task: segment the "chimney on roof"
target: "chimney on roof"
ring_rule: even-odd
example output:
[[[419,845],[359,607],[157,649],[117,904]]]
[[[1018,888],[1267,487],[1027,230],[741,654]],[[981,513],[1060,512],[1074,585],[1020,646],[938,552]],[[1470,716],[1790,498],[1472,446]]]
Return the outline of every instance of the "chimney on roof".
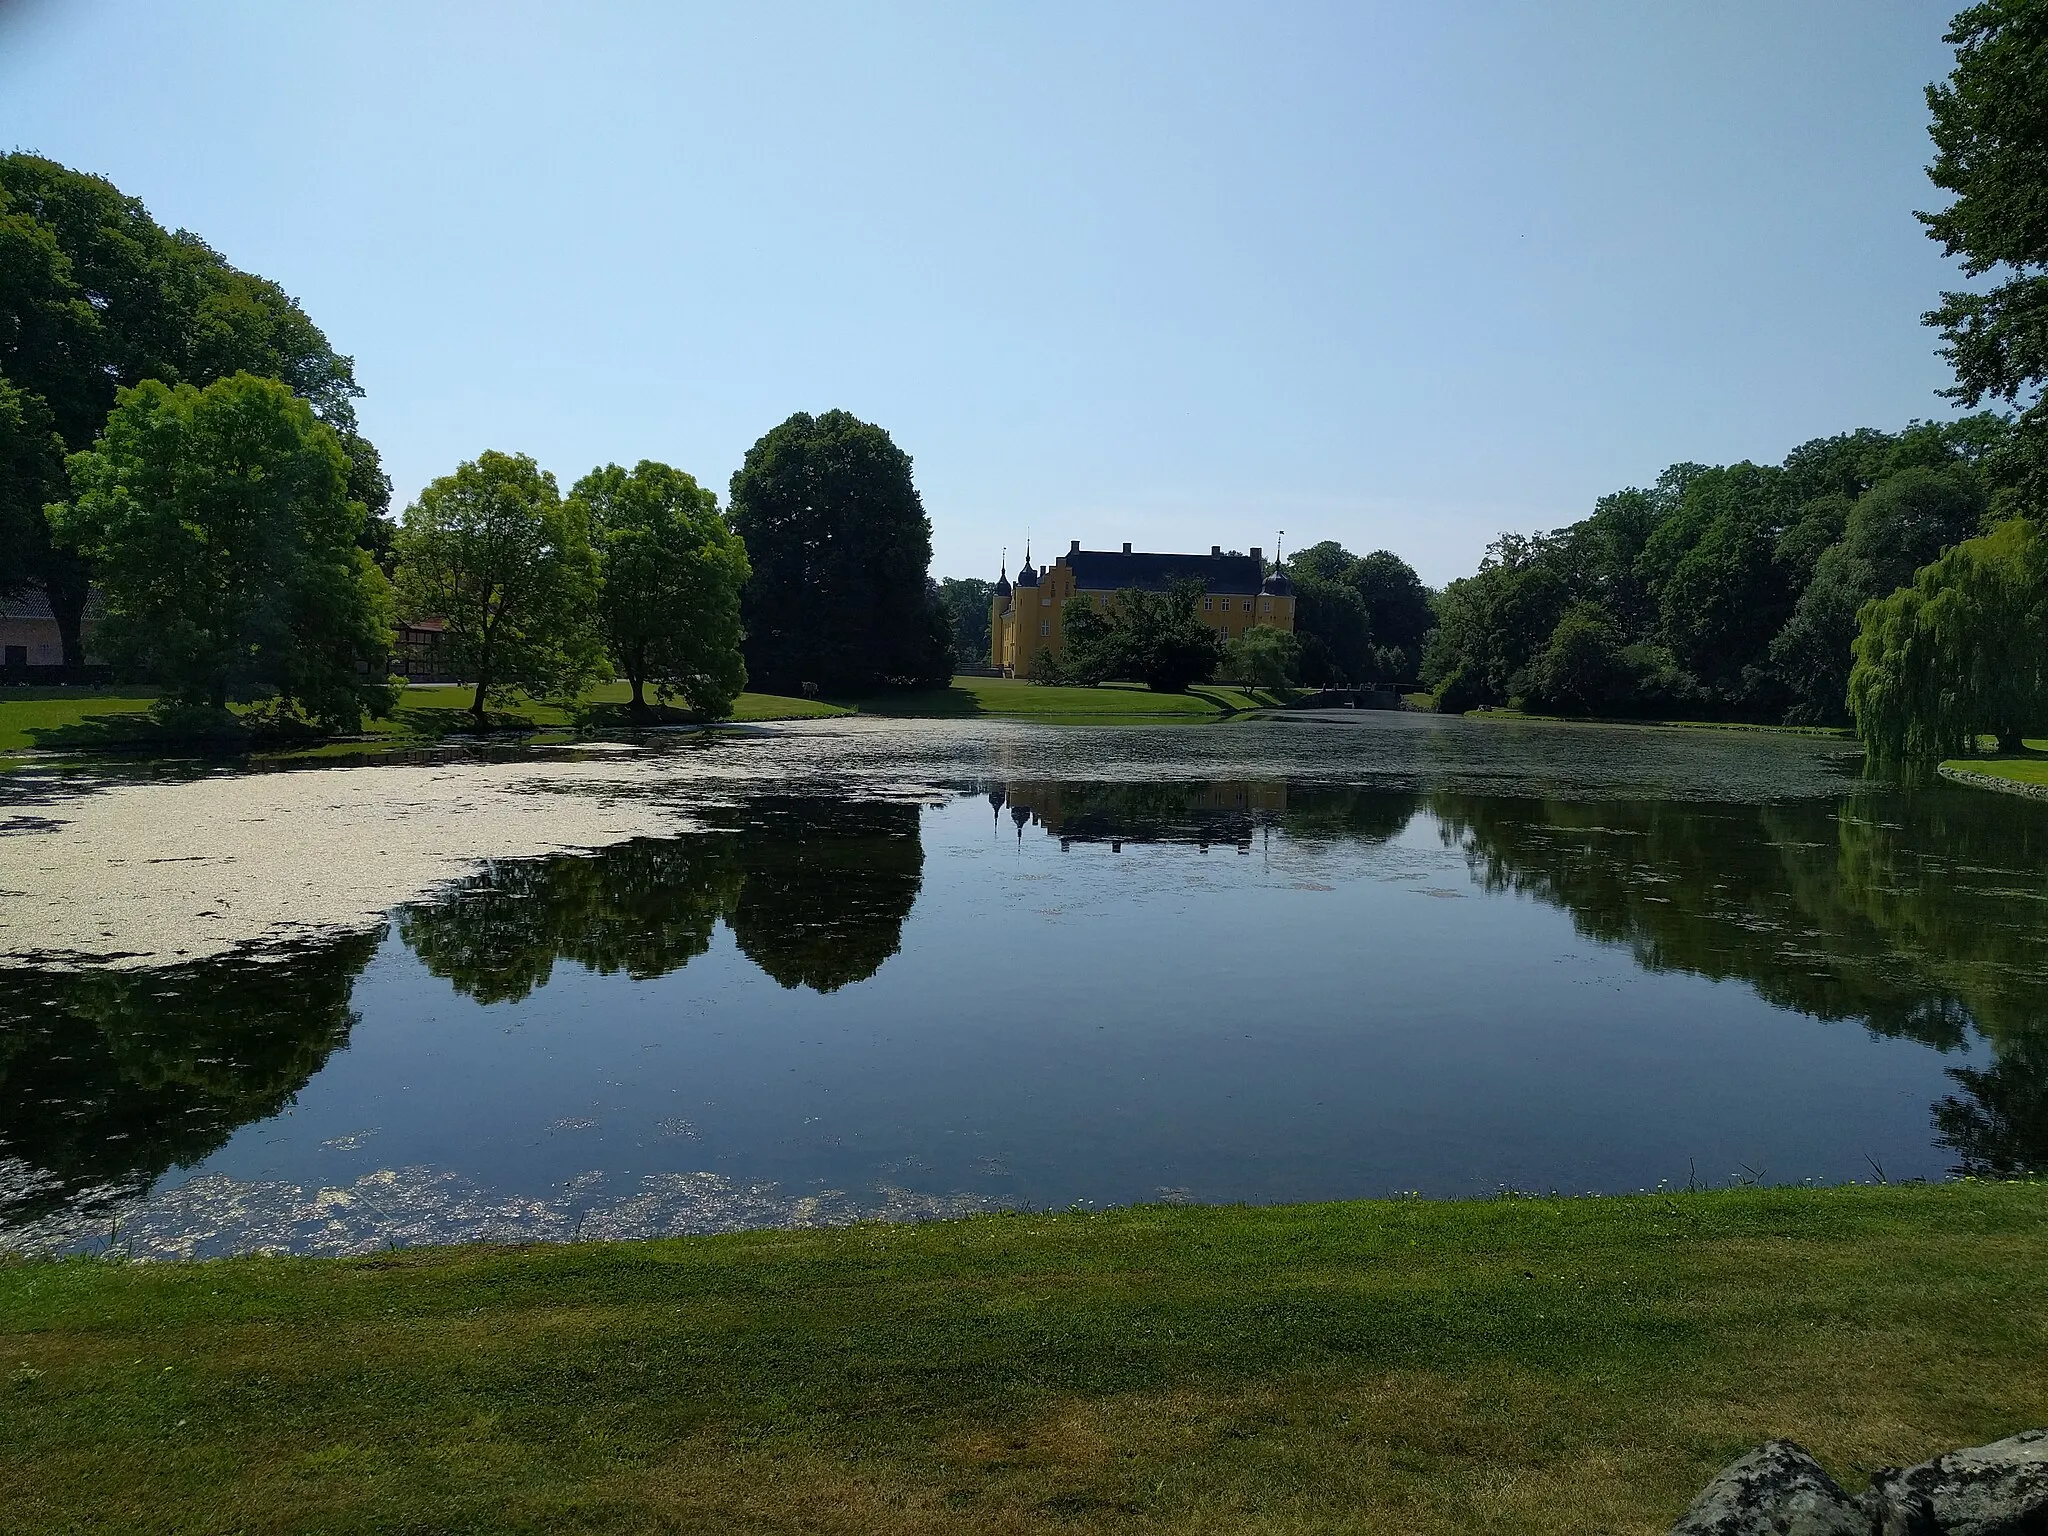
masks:
[[[1212,545],[1211,552],[1211,557],[1219,557],[1222,552],[1219,544]]]
[[[1132,547],[1131,542],[1125,541],[1122,545],[1122,553],[1129,555],[1132,551]]]
[[[1256,561],[1262,561],[1262,551],[1261,547],[1255,546],[1250,549],[1250,558]]]
[[[1079,553],[1081,550],[1081,542],[1077,539],[1070,541],[1070,553]]]

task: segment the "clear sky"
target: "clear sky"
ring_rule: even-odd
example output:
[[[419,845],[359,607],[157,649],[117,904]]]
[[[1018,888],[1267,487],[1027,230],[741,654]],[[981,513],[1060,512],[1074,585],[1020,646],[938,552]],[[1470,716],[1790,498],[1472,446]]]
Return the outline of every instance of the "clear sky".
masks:
[[[405,499],[486,447],[529,452],[567,483],[596,463],[658,457],[720,491],[751,441],[793,411],[843,407],[885,426],[915,459],[942,575],[994,575],[999,548],[1089,546],[1191,549],[1335,540],[1403,552],[1432,584],[1465,572],[1498,530],[1557,526],[1674,461],[1774,460],[1809,436],[1947,414],[1945,370],[1918,318],[1955,274],[1910,215],[1932,203],[1922,86],[1947,72],[1949,0],[1547,0],[1500,4],[1142,0],[836,4],[164,3],[0,0],[0,141],[102,173],[242,266],[280,282],[357,364],[363,421]]]

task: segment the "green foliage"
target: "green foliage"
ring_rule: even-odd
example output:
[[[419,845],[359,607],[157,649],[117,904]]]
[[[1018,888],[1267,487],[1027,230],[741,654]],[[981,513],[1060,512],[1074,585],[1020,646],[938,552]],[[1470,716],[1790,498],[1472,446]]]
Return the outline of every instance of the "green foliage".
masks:
[[[1935,185],[1956,195],[1946,209],[1918,215],[1929,233],[1971,278],[2002,270],[2004,279],[1983,292],[1947,292],[1925,321],[1939,328],[1957,380],[1951,396],[1973,406],[1990,397],[2021,408],[2018,432],[1995,453],[1995,472],[2018,493],[2021,506],[2037,518],[2048,505],[2048,407],[2041,390],[2048,373],[2048,131],[2048,0],[1987,0],[1955,16],[1946,40],[1956,46],[1956,66],[1947,80],[1927,88],[1937,154],[1928,172]]]
[[[1182,578],[1161,593],[1125,588],[1100,610],[1082,598],[1071,599],[1063,608],[1064,655],[1047,675],[1033,680],[1094,685],[1110,678],[1142,682],[1154,692],[1180,693],[1193,683],[1210,678],[1223,658],[1225,642],[1221,632],[1201,621],[1199,611],[1203,590],[1201,582]]]
[[[64,449],[45,401],[40,396],[15,387],[0,375],[0,598],[27,584],[42,565],[41,548],[48,541],[43,506],[65,495]]]
[[[1986,514],[1985,461],[2007,437],[2006,423],[1989,415],[1940,424],[1915,423],[1895,435],[1866,429],[1802,444],[1778,466],[1674,464],[1655,484],[1600,498],[1589,518],[1553,533],[1501,538],[1473,576],[1451,584],[1438,602],[1439,625],[1423,667],[1444,708],[1518,703],[1570,712],[1651,713],[1834,724],[1843,721],[1856,613],[1862,603],[1906,581],[1916,567],[1978,530]],[[1567,635],[1578,664],[1551,647],[1567,611],[1583,603],[1597,607],[1611,624],[1580,608]],[[1579,667],[1598,651],[1601,686]]]
[[[1431,594],[1408,564],[1390,551],[1380,550],[1359,559],[1334,541],[1325,541],[1297,553],[1289,564],[1296,595],[1296,631],[1302,638],[1299,678],[1315,685],[1414,680],[1428,639],[1437,622]]]
[[[329,729],[355,729],[366,706],[379,712],[389,703],[383,668],[390,646],[390,607],[387,583],[356,542],[365,510],[347,496],[347,459],[335,434],[281,383],[240,373],[200,389],[148,381],[123,394],[94,448],[70,459],[76,502],[57,509],[57,534],[94,560],[107,607],[99,641],[116,661],[163,684],[167,705],[223,709],[228,700],[268,691]]]
[[[1271,689],[1285,688],[1296,681],[1301,654],[1301,644],[1295,633],[1266,625],[1254,625],[1228,644],[1224,665],[1236,681],[1256,687]]]
[[[396,584],[401,612],[408,618],[436,617],[444,620],[450,663],[475,683],[471,714],[482,719],[490,695],[514,688],[570,695],[602,670],[601,646],[592,621],[598,569],[581,508],[561,502],[555,480],[526,456],[489,451],[426,486],[405,512],[396,542],[399,563]]]
[[[390,492],[374,448],[358,435],[352,401],[360,395],[349,358],[337,355],[295,301],[274,284],[237,270],[193,235],[162,230],[139,202],[104,181],[31,154],[0,154],[0,375],[41,400],[68,452],[86,450],[115,406],[117,390],[148,380],[203,385],[243,372],[282,381],[339,435],[346,460],[349,498],[368,509],[359,540],[376,549]],[[62,631],[67,665],[83,661],[81,620],[93,574],[81,555],[33,529],[24,542],[28,575],[46,590]]]
[[[940,600],[950,617],[956,665],[988,665],[991,657],[991,607],[994,594],[994,584],[979,578],[944,578],[939,583]]]
[[[1970,751],[1978,734],[1994,734],[2003,750],[2017,750],[2023,737],[2048,727],[2048,544],[2025,520],[2012,520],[1985,536],[1958,545],[1916,575],[1913,585],[1868,605],[1862,612],[1849,697],[1858,731],[1874,759],[1886,763],[1927,763]]]
[[[753,567],[743,600],[747,670],[767,688],[790,691],[812,682],[828,693],[851,693],[888,685],[945,686],[953,667],[952,621],[928,575],[931,555],[930,524],[912,478],[911,460],[882,429],[839,410],[820,416],[794,415],[753,444],[731,482],[730,513]]]
[[[633,710],[646,710],[645,689],[651,683],[660,701],[679,695],[699,716],[726,717],[747,680],[741,649],[740,599],[749,571],[745,547],[719,516],[715,495],[681,470],[644,459],[629,472],[614,464],[592,471],[573,487],[566,510],[569,523],[586,526],[597,561],[597,616],[614,666],[630,685]]]

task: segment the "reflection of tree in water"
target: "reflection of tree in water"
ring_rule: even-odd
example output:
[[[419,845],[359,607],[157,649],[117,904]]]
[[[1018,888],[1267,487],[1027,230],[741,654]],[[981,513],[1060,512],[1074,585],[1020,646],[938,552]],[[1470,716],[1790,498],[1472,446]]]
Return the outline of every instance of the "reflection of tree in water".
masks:
[[[398,914],[401,937],[429,970],[485,1004],[522,999],[547,982],[558,959],[570,960],[592,971],[648,979],[671,973],[708,949],[717,920],[733,907],[742,878],[731,836],[713,833],[662,840],[638,839],[591,855],[570,855],[496,863],[438,900],[409,907]]]
[[[1135,783],[1014,781],[991,790],[988,798],[999,817],[1006,803],[1019,829],[1034,820],[1063,842],[1176,842],[1202,845],[1247,845],[1260,827],[1280,826],[1293,836],[1314,839],[1385,841],[1406,828],[1418,804],[1415,794],[1348,787],[1303,788],[1278,781],[1207,781],[1176,783]]]
[[[2048,818],[2034,808],[1981,792],[1939,790],[1916,794],[1866,793],[1842,801],[1749,806],[1652,802],[1555,803],[1440,794],[1430,801],[1448,836],[1462,841],[1474,872],[1489,889],[1514,889],[1570,911],[1579,932],[1628,947],[1644,967],[1747,982],[1769,1001],[1825,1019],[1858,1019],[1880,1034],[1916,1039],[1945,1052],[1966,1044],[1974,1028],[1997,1053],[1993,1067],[1950,1071],[1967,1096],[1935,1107],[1941,1142],[1961,1154],[1966,1169],[2048,1168]]]
[[[30,1190],[0,1199],[0,1224],[12,1224],[56,1210],[90,1191],[104,1197],[140,1190],[173,1167],[191,1165],[216,1151],[240,1126],[281,1111],[348,1036],[357,1018],[350,1007],[353,984],[381,941],[380,931],[271,954],[200,962],[151,972],[11,971],[0,977],[0,1156],[18,1159],[42,1175]]]
[[[900,948],[902,928],[921,890],[923,862],[918,805],[785,798],[758,800],[747,806],[737,844],[745,882],[726,918],[741,951],[784,987],[806,986],[825,993],[872,976]]]
[[[900,948],[901,928],[921,888],[922,854],[917,805],[790,798],[757,801],[725,815],[725,826],[667,840],[636,840],[599,853],[498,863],[435,901],[406,908],[399,916],[399,933],[428,969],[484,1003],[516,1001],[548,982],[557,960],[569,960],[595,972],[647,979],[674,972],[708,949],[718,920],[727,921],[742,952],[782,985],[830,991],[872,975]]]

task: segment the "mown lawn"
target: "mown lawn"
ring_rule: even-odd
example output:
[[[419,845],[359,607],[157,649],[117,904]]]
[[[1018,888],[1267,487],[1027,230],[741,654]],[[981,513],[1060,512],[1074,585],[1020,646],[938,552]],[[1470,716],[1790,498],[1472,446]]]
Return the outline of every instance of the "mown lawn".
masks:
[[[2048,740],[2030,741],[2023,743],[2028,750],[2023,756],[1977,757],[1952,760],[1941,765],[1946,768],[2048,788]]]
[[[194,1265],[16,1262],[0,1270],[0,1527],[12,1531],[1510,1532],[1661,1533],[1715,1468],[1766,1436],[1792,1435],[1854,1487],[1874,1468],[2048,1422],[2048,1185],[1968,1183],[1937,1187],[1753,1190],[1624,1198],[1243,1208],[1163,1207],[608,1245],[394,1252],[352,1261],[253,1259]]]
[[[881,694],[842,701],[867,714],[925,718],[1007,717],[1051,721],[1184,721],[1220,718],[1238,711],[1275,706],[1283,702],[1269,693],[1217,685],[1198,685],[1184,694],[1159,694],[1136,684],[1110,683],[1096,687],[1046,686],[1015,679],[956,676],[948,689]]]
[[[66,751],[142,751],[180,746],[147,715],[156,698],[152,691],[129,688],[9,689],[0,693],[0,754],[35,749]],[[633,723],[625,707],[631,691],[617,682],[598,686],[573,705],[520,697],[508,703],[493,702],[488,723],[492,729],[513,731],[609,729]],[[474,729],[467,712],[473,693],[466,687],[426,686],[405,689],[391,718],[366,721],[365,734],[397,744],[437,740]],[[746,692],[737,700],[732,720],[741,722],[820,717],[848,713],[843,707],[812,700]],[[658,721],[687,722],[691,717],[679,710],[661,710]]]

